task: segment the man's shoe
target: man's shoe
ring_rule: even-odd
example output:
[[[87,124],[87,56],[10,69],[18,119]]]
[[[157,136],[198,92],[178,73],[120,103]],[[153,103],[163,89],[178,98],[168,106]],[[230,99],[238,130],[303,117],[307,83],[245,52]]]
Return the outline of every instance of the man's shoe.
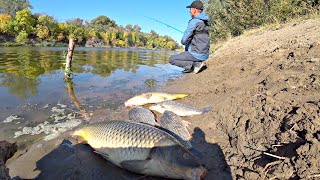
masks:
[[[199,73],[201,69],[205,66],[205,62],[195,62],[193,73],[195,73],[195,74]]]
[[[181,72],[183,73],[190,73],[194,71],[191,69],[186,69]]]

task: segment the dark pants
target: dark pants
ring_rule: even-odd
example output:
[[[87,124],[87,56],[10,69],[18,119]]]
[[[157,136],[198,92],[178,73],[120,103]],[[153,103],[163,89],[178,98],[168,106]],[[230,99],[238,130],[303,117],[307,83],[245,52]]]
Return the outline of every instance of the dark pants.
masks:
[[[188,70],[192,69],[193,64],[194,62],[198,62],[201,60],[199,60],[194,57],[187,51],[174,55],[172,55],[169,59],[169,63],[171,64],[185,69]]]

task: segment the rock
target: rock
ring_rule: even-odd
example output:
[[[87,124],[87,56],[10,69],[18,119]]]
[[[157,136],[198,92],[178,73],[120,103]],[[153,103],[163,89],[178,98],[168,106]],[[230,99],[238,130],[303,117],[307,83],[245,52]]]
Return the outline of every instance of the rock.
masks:
[[[9,169],[5,167],[5,164],[8,159],[12,157],[17,150],[17,146],[16,144],[12,144],[5,141],[0,141],[0,179],[10,179],[9,173]]]

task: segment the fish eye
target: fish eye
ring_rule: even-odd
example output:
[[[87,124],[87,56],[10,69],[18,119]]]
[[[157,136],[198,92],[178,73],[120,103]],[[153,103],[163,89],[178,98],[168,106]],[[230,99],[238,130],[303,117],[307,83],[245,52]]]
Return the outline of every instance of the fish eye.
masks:
[[[190,159],[190,157],[188,153],[184,153],[183,156],[184,159]]]

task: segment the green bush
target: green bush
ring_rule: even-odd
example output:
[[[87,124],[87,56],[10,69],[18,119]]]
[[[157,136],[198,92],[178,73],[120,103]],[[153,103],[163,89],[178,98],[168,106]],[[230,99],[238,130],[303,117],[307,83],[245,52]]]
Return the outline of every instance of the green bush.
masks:
[[[28,35],[26,31],[23,31],[19,32],[18,36],[16,36],[15,40],[16,38],[16,42],[24,44],[25,43],[28,41],[28,37],[27,39]]]
[[[21,44],[20,43],[10,42],[4,42],[6,43],[1,43],[0,46],[5,47],[14,47],[21,46]]]
[[[211,22],[211,37],[214,42],[220,40],[227,39],[233,36],[237,36],[242,34],[246,30],[265,25],[272,23],[282,23],[290,20],[295,18],[304,17],[313,14],[319,14],[320,4],[320,0],[210,0],[206,5],[206,13],[210,16]]]

